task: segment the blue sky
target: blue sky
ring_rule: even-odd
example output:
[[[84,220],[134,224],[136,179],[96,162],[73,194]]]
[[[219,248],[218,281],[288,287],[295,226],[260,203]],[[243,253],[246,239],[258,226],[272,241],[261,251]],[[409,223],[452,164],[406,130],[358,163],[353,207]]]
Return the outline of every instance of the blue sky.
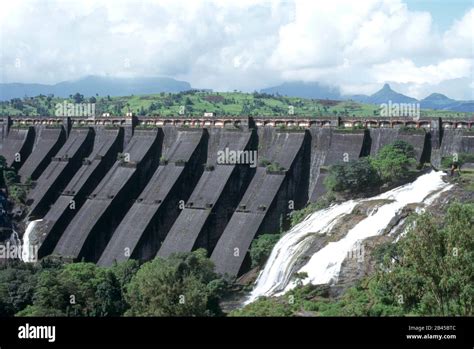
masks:
[[[195,87],[225,91],[234,90],[251,91],[289,81],[316,81],[323,84],[340,87],[344,94],[369,94],[379,90],[386,81],[398,91],[421,99],[436,91],[458,99],[474,99],[473,71],[474,67],[474,7],[472,1],[354,0],[315,1],[311,0],[145,0],[141,1],[131,0],[18,0],[3,3],[0,15],[0,81],[50,83],[77,79],[89,75],[118,76],[166,76],[188,81]]]
[[[430,13],[433,18],[435,26],[440,30],[445,31],[452,25],[454,21],[462,17],[468,10],[474,6],[474,1],[470,0],[407,0],[408,9],[415,11],[426,11]]]

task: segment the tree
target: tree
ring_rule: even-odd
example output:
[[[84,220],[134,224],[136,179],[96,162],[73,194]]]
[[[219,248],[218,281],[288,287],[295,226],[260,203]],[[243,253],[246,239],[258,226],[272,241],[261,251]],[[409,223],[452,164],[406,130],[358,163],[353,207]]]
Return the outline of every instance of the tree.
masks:
[[[0,270],[0,315],[5,316],[12,316],[32,302],[34,291],[36,284],[36,276],[31,265],[22,263],[21,261],[17,261],[4,265]]]
[[[77,93],[72,96],[72,98],[75,104],[76,103],[82,103],[84,100],[84,96],[81,94],[77,92]]]
[[[281,236],[278,234],[262,234],[253,241],[251,245],[250,250],[251,263],[252,267],[263,266],[266,261],[270,255],[272,250],[274,246],[278,241]]]
[[[474,204],[465,204],[455,203],[450,206],[444,219],[440,220],[428,213],[423,214],[414,221],[405,238],[401,240],[398,259],[385,261],[384,272],[379,274],[381,289],[389,290],[392,303],[401,303],[406,313],[413,313],[421,315],[462,316],[472,316],[474,301],[474,229]]]
[[[183,253],[171,255],[168,259],[157,258],[152,261],[143,264],[140,269],[127,286],[126,298],[131,307],[125,314],[135,316],[204,316],[219,315],[221,312],[217,302],[218,298],[222,294],[224,286],[223,282],[213,271],[214,265],[206,256],[206,250],[200,249],[190,253]]]
[[[380,178],[372,163],[370,158],[362,158],[347,163],[334,165],[329,168],[329,174],[326,178],[324,184],[328,190],[336,192],[348,191],[352,193],[359,193],[371,188],[375,188],[380,185]]]
[[[407,143],[402,141],[397,141],[382,148],[377,155],[373,158],[372,163],[383,182],[388,183],[396,182],[407,177],[411,168],[416,164],[414,148]]]
[[[78,316],[116,316],[121,315],[125,307],[120,284],[113,272],[104,268],[100,268],[92,263],[75,263],[68,264],[59,269],[49,269],[40,273],[38,277],[38,283],[35,290],[33,306],[26,309],[21,314],[27,316],[32,316],[37,313],[44,314]]]

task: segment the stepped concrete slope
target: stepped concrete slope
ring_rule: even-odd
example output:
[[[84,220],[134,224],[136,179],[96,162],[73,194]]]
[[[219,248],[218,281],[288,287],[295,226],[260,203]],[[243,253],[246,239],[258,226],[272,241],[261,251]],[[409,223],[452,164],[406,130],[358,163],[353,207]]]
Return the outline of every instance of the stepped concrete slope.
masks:
[[[97,187],[72,220],[59,240],[53,253],[61,255],[74,260],[79,260],[83,258],[88,261],[96,262],[99,258],[120,220],[124,216],[146,184],[158,165],[161,154],[163,135],[162,129],[156,130],[136,130],[123,154],[123,158],[118,160]]]
[[[280,132],[266,128],[263,135],[259,137],[260,163],[264,158],[265,162],[259,167],[236,211],[232,216],[222,235],[212,253],[211,257],[215,264],[217,272],[237,277],[241,269],[248,270],[250,260],[247,252],[253,239],[259,234],[264,232],[269,233],[278,232],[285,227],[280,226],[289,211],[289,204],[291,199],[295,209],[301,208],[307,202],[307,191],[297,189],[306,187],[309,176],[309,168],[303,164],[306,155],[306,164],[309,159],[309,154],[305,150],[305,139],[309,142],[309,134],[305,137],[305,132],[294,133]],[[282,168],[279,170],[265,167],[266,162]],[[264,134],[269,132],[275,133],[269,137]],[[306,149],[309,150],[309,143]]]
[[[86,199],[92,192],[110,169],[117,159],[117,153],[122,151],[124,129],[121,128],[117,129],[105,129],[97,127],[93,129],[95,134],[93,149],[89,156],[82,161],[82,165],[68,184],[65,189],[44,217],[42,221],[37,223],[35,231],[37,231],[36,242],[40,247],[38,253],[41,258],[51,253],[67,225],[72,219],[82,206]]]
[[[360,130],[348,132],[337,130],[320,128],[318,129],[311,129],[312,139],[312,146],[311,167],[309,193],[309,200],[314,203],[319,197],[325,193],[324,180],[327,174],[327,168],[332,165],[348,161],[356,160],[361,156],[368,155],[370,151],[367,132]]]
[[[159,256],[166,257],[175,252],[186,252],[201,247],[205,248],[210,252],[217,242],[249,183],[251,178],[255,171],[246,164],[217,164],[217,158],[218,152],[227,150],[234,151],[251,150],[255,149],[255,136],[252,131],[246,131],[219,129],[211,129],[209,144],[208,164],[186,205],[168,234],[158,252]]]
[[[17,129],[10,128],[8,135],[5,135],[0,144],[0,153],[6,160],[8,166],[14,168],[18,170],[24,163],[30,154],[32,150],[34,144],[35,134],[35,130],[33,126],[25,128],[15,128]]]
[[[28,229],[30,242],[39,246],[38,258],[55,253],[75,261],[83,259],[106,267],[130,258],[146,261],[158,256],[167,257],[173,253],[205,248],[215,264],[218,272],[232,276],[243,275],[250,267],[249,249],[253,240],[262,233],[276,233],[289,227],[288,212],[318,200],[325,192],[324,180],[331,165],[356,160],[360,157],[377,154],[382,147],[397,140],[403,140],[413,145],[420,162],[439,166],[442,158],[464,153],[474,153],[474,119],[409,118],[357,117],[263,117],[249,118],[220,116],[138,117],[129,114],[125,117],[119,116],[89,118],[7,117],[0,121],[0,152],[18,172],[24,184],[30,176],[36,186],[28,193],[29,219],[39,219]],[[240,162],[243,150],[258,152],[258,161],[254,153],[244,153],[247,161]],[[15,154],[20,154],[20,161],[15,161]]]
[[[27,203],[30,207],[30,221],[34,216],[41,217],[49,210],[49,205],[55,201],[70,180],[81,166],[83,158],[89,155],[92,149],[94,133],[92,128],[87,128],[83,129],[76,129],[71,132],[66,142],[53,159],[36,183],[34,189],[30,191],[27,199]]]
[[[35,126],[36,138],[32,153],[26,160],[17,173],[21,176],[21,180],[24,184],[28,179],[37,180],[52,160],[52,158],[59,150],[66,141],[66,134],[63,126],[51,128],[42,126]]]
[[[202,173],[206,161],[208,140],[207,130],[198,129],[174,132],[175,128],[167,126],[164,130],[165,134],[162,161],[150,181],[126,215],[117,228],[104,251],[98,263],[103,266],[110,266],[116,261],[121,261],[129,258],[147,260],[154,258],[164,238],[180,213],[179,201],[186,202]]]

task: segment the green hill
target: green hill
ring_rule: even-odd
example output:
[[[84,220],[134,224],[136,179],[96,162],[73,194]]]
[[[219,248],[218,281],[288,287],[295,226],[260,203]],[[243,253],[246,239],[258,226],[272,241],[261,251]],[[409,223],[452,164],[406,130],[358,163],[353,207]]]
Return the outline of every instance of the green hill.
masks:
[[[364,117],[378,115],[379,109],[376,105],[358,103],[353,101],[343,101],[308,99],[294,97],[276,96],[263,93],[217,92],[191,90],[186,92],[172,93],[164,93],[145,95],[134,95],[123,97],[100,96],[85,98],[79,94],[72,95],[66,99],[53,96],[40,95],[36,97],[15,98],[8,101],[0,102],[0,115],[23,116],[55,116],[55,105],[66,100],[72,103],[96,103],[96,115],[102,115],[105,111],[112,115],[123,115],[127,112],[133,112],[140,116],[175,116],[180,114],[184,106],[184,115],[191,116],[201,116],[205,112],[211,112],[218,116],[295,116],[315,117],[327,115]],[[453,117],[464,118],[469,117],[470,113],[427,110],[421,110],[421,117]]]

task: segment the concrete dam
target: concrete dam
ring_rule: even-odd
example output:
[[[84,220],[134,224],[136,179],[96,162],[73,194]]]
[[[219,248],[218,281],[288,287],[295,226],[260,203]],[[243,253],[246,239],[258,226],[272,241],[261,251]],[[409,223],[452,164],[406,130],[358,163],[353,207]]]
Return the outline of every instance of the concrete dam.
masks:
[[[39,246],[39,257],[55,254],[76,261],[89,261],[105,266],[131,258],[146,261],[158,256],[166,257],[173,253],[205,248],[220,273],[238,277],[250,269],[249,247],[255,238],[264,233],[278,233],[289,228],[288,214],[318,199],[326,191],[323,184],[329,166],[377,153],[383,146],[397,140],[403,140],[413,145],[418,161],[439,166],[442,158],[458,153],[474,153],[474,121],[431,119],[336,118],[332,117],[311,119],[297,118],[145,118],[129,117],[65,118],[9,118],[2,119],[0,151],[9,166],[15,168],[24,184],[33,183],[26,200],[28,221],[37,220],[30,241]],[[219,160],[219,154],[227,151],[243,154],[258,154],[254,165],[244,162]]]

